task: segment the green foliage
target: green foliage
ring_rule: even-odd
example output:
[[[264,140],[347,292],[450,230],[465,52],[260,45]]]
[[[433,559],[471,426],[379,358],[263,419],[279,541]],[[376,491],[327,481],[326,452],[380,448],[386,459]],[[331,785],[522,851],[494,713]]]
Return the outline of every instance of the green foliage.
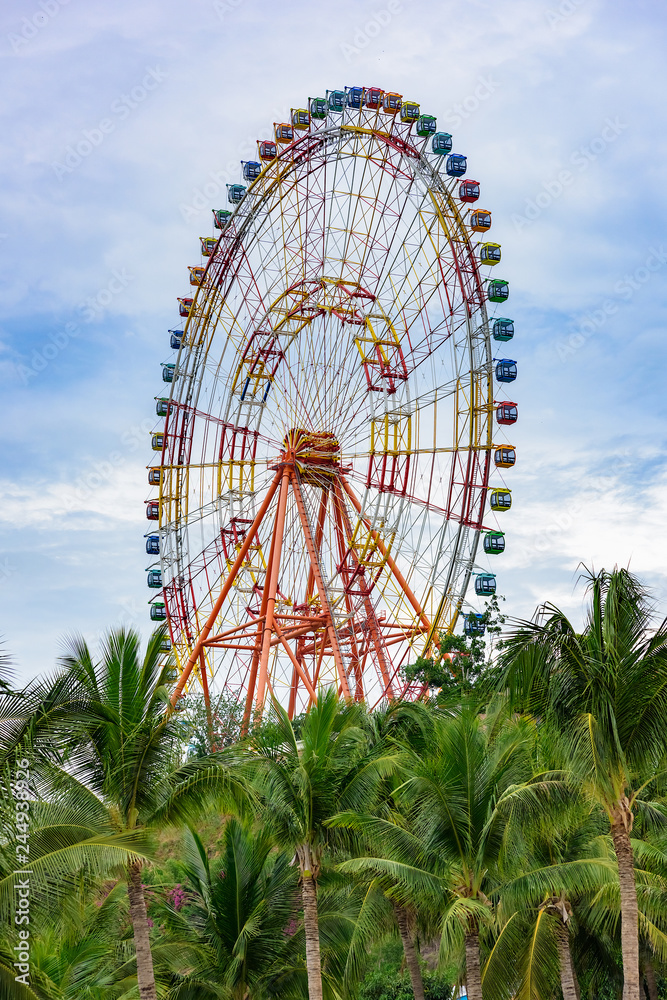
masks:
[[[398,974],[373,970],[359,985],[357,996],[360,1000],[414,1000],[414,996],[409,978],[407,973]],[[438,974],[425,972],[423,975],[425,1000],[450,1000],[453,995],[453,986]]]

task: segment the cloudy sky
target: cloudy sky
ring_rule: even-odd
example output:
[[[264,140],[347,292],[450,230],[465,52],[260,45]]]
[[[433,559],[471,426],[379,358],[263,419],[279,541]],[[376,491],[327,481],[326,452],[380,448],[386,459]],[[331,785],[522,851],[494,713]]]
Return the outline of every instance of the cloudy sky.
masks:
[[[507,552],[496,566],[508,612],[521,617],[548,598],[578,617],[582,594],[575,587],[578,565],[631,564],[667,606],[664,305],[666,296],[664,55],[667,16],[659,0],[456,0],[285,0],[4,0],[0,13],[3,120],[0,193],[2,441],[0,524],[0,630],[24,677],[52,666],[64,636],[78,629],[93,640],[105,626],[122,621],[149,629],[143,543],[148,441],[176,296],[186,294],[186,266],[198,262],[198,237],[210,232],[210,210],[258,138],[310,95],[355,84],[393,89],[419,102],[453,135],[494,214],[494,239],[501,243],[517,333],[511,349],[521,371],[512,393],[522,416],[512,435],[520,456],[512,477],[514,509],[507,517]]]

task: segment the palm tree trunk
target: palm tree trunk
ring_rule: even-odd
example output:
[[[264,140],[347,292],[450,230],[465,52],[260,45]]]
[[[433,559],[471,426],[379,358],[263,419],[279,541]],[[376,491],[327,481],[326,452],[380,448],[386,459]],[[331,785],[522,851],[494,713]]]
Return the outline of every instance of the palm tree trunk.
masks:
[[[406,963],[410,977],[415,1000],[425,1000],[423,980],[413,936],[410,927],[409,915],[406,908],[394,903],[394,910],[403,946]]]
[[[302,873],[301,885],[304,916],[304,925],[306,945],[306,958],[309,1000],[322,1000],[322,987],[318,916],[316,886],[315,882],[310,871]]]
[[[561,986],[564,1000],[580,1000],[580,991],[571,953],[568,926],[562,921],[557,932],[557,942],[559,958]]]
[[[135,945],[139,993],[141,1000],[157,1000],[155,980],[149,933],[148,919],[145,899],[141,881],[141,872],[142,864],[139,860],[128,865],[128,893],[130,909],[130,916],[133,928]]]
[[[480,966],[479,941],[478,929],[476,927],[466,933],[465,940],[466,968],[466,988],[468,1000],[482,1000],[482,992]]]
[[[658,991],[655,970],[652,964],[650,957],[647,956],[644,964],[644,972],[649,1000],[658,1000]]]
[[[639,967],[638,908],[634,869],[632,847],[630,842],[628,817],[622,807],[615,811],[611,826],[611,833],[617,859],[619,876],[621,908],[621,936],[622,956],[624,975],[623,1000],[640,1000]]]

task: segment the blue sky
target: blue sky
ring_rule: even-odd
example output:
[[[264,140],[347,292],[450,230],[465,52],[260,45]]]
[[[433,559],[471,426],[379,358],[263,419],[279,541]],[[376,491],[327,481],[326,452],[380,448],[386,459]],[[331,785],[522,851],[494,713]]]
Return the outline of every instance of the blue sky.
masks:
[[[122,621],[149,630],[143,544],[148,439],[176,299],[187,288],[187,265],[198,262],[198,236],[210,234],[210,212],[257,138],[268,136],[271,123],[324,90],[359,84],[397,90],[435,115],[469,159],[469,173],[483,183],[483,206],[492,209],[517,331],[511,350],[521,372],[512,394],[521,407],[513,438],[520,458],[511,473],[514,507],[507,519],[507,550],[496,570],[508,613],[526,617],[545,598],[579,616],[582,593],[574,589],[579,561],[597,567],[630,563],[667,606],[664,311],[666,295],[664,50],[667,20],[661,3],[587,0],[339,0],[335,3],[253,0],[114,0],[4,0],[0,14],[3,116],[0,196],[2,441],[0,524],[0,629],[23,677],[52,667],[64,636],[78,629],[93,641],[106,626]]]

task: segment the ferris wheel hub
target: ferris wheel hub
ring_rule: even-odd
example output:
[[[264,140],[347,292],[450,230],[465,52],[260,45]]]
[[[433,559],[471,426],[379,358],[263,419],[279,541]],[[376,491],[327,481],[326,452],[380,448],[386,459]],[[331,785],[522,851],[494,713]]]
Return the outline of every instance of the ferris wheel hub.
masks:
[[[334,467],[339,465],[340,455],[340,445],[333,432],[323,431],[310,431],[303,428],[294,428],[287,433],[283,441],[285,459],[292,459],[301,466]]]

